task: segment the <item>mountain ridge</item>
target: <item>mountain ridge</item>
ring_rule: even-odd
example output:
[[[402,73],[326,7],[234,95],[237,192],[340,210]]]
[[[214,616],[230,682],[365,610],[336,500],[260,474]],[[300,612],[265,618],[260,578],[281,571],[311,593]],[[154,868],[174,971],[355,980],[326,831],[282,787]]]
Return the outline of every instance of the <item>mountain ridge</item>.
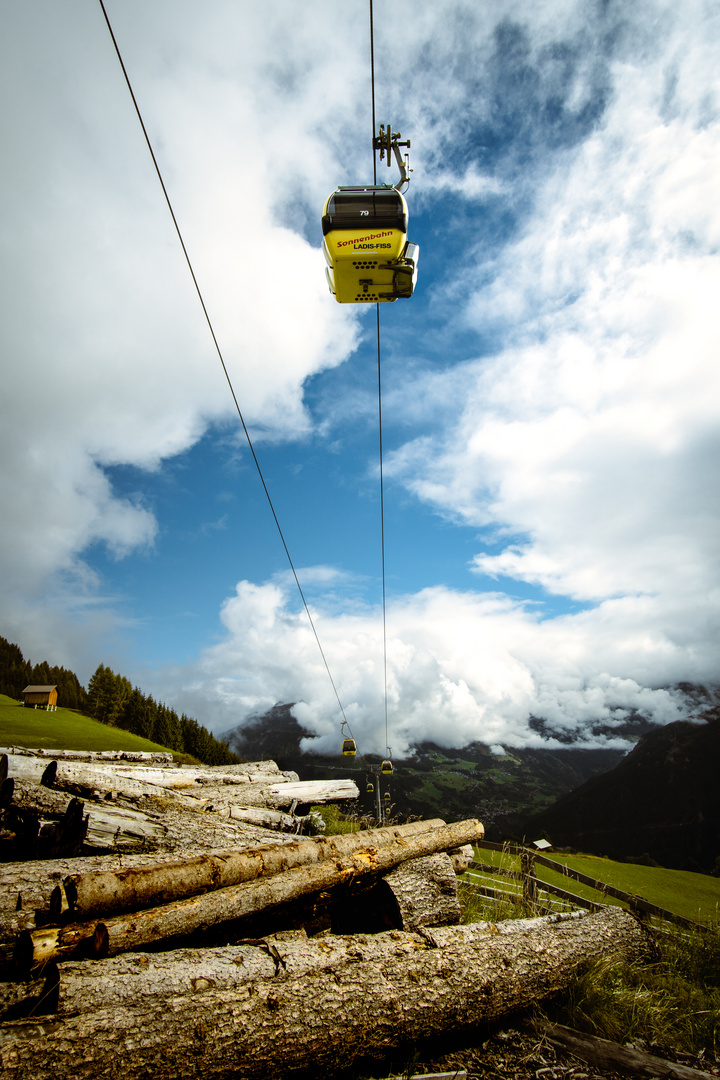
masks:
[[[717,709],[701,721],[678,721],[644,734],[630,753],[609,772],[591,778],[578,788],[560,797],[553,805],[526,819],[525,828],[529,834],[544,834],[553,844],[568,845],[621,860],[648,860],[670,868],[711,873],[720,871],[720,716]]]

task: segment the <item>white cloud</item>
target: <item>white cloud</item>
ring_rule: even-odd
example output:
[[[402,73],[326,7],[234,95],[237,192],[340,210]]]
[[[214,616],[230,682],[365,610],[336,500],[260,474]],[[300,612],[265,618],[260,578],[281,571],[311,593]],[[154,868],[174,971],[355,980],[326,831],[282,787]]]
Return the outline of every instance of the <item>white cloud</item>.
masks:
[[[701,612],[714,618],[718,575],[717,465],[720,436],[720,331],[714,309],[720,283],[720,211],[711,189],[720,167],[720,116],[717,93],[717,38],[702,20],[685,29],[649,56],[640,54],[613,67],[614,97],[603,123],[574,153],[562,154],[552,175],[537,190],[534,213],[520,238],[499,253],[490,284],[477,286],[466,301],[464,317],[476,329],[503,326],[510,344],[491,359],[466,363],[452,372],[452,398],[464,404],[453,419],[442,391],[443,374],[420,379],[408,399],[440,402],[445,430],[404,445],[386,467],[422,500],[449,518],[480,526],[501,550],[479,551],[473,563],[481,573],[535,583],[555,594],[595,602],[617,597],[633,622],[633,596],[647,595],[645,635],[662,657],[664,638],[695,629],[696,664],[685,658],[696,676],[718,678]],[[672,68],[674,93],[667,98],[668,74]]]
[[[590,734],[593,723],[616,724],[635,710],[661,724],[683,716],[681,701],[659,685],[679,666],[685,666],[682,642],[649,640],[647,612],[616,603],[603,604],[598,610],[542,622],[533,611],[501,594],[469,594],[437,587],[389,604],[387,613],[388,689],[388,743],[398,756],[423,739],[459,747],[476,740],[497,746],[548,745],[542,735],[527,728],[530,715],[547,720],[551,729],[584,745],[608,745],[607,737]],[[298,611],[293,592],[272,582],[261,586],[242,581],[223,607],[224,638],[186,668],[169,671],[162,676],[168,698],[179,708],[200,713],[219,732],[280,701],[296,701],[295,716],[320,739],[308,745],[330,753],[337,748],[342,714],[305,614]],[[331,614],[320,604],[311,609],[335,685],[355,738],[363,751],[384,752],[386,744],[383,687],[382,625],[377,612]],[[638,671],[641,682],[623,672]]]
[[[40,18],[33,2],[4,15],[2,138],[6,159],[0,185],[5,217],[0,246],[6,281],[0,299],[4,356],[2,452],[2,576],[5,632],[38,640],[23,597],[67,591],[67,573],[83,576],[81,553],[91,543],[104,542],[115,556],[152,544],[157,525],[150,509],[117,496],[101,467],[120,464],[152,469],[194,444],[210,421],[231,416],[234,407],[99,10],[71,3]],[[159,5],[119,9],[116,30],[125,58],[245,419],[256,435],[285,440],[306,436],[310,426],[303,400],[303,382],[310,374],[341,362],[357,345],[356,314],[329,302],[319,253],[278,211],[295,177],[304,193],[326,187],[327,150],[305,134],[320,122],[321,87],[314,74],[256,104],[254,90],[276,58],[283,78],[282,54],[297,31],[311,39],[315,18],[293,28],[282,20],[287,4],[268,22],[248,9],[242,16],[245,34],[227,34],[239,14],[223,3],[200,17],[190,6]],[[197,38],[213,36],[213,49],[204,54]],[[304,115],[304,123],[291,133],[288,124]]]

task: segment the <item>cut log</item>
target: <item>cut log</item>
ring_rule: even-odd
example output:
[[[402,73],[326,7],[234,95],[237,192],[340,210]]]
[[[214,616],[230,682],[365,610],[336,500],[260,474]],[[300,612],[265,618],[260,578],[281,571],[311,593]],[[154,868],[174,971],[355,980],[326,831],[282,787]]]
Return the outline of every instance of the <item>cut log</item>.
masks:
[[[135,965],[136,977],[107,978],[107,962],[86,966],[96,974],[94,991],[84,990],[74,1000],[78,1013],[37,1022],[22,1020],[0,1025],[0,1060],[5,1076],[25,1080],[57,1080],[71,1061],[73,1078],[119,1075],[128,1080],[198,1077],[264,1080],[307,1068],[322,1076],[365,1057],[383,1058],[388,1051],[497,1019],[565,987],[586,962],[611,955],[637,959],[646,952],[646,932],[628,912],[609,907],[604,912],[510,934],[490,934],[486,924],[438,929],[424,935],[393,932],[373,938],[323,939],[308,942],[303,948],[308,959],[301,974],[281,936],[263,945],[273,973],[244,981],[245,957],[237,954],[231,970],[222,975],[204,953],[186,968],[180,987],[164,974],[149,984],[157,957],[126,958]],[[60,1008],[72,1007],[61,972]],[[339,961],[335,949],[345,950],[345,962]],[[111,995],[99,1005],[96,993]]]
[[[219,816],[249,823],[265,828],[287,832],[302,832],[306,816],[297,817],[284,812],[260,807],[239,807],[234,805],[225,807],[217,812]]]
[[[451,925],[459,922],[461,913],[457,892],[457,878],[450,855],[444,852],[420,858],[404,864],[383,877],[383,887],[391,892],[397,904],[401,918],[400,927],[404,930],[415,930],[421,927]]]
[[[10,776],[32,783],[40,783],[83,796],[94,791],[106,793],[119,792],[135,798],[147,797],[172,798],[180,800],[188,808],[202,809],[207,802],[205,798],[198,799],[156,784],[122,775],[119,769],[94,763],[80,764],[52,759],[49,763],[42,759],[14,756],[9,759]],[[153,774],[165,770],[150,770]]]
[[[217,786],[225,785],[274,784],[298,781],[297,772],[280,772],[275,762],[264,762],[235,766],[175,766],[172,762],[132,763],[130,759],[118,757],[110,761],[101,754],[89,755],[38,752],[31,754],[9,756],[9,773],[22,779],[38,781],[51,762],[60,767],[58,774],[59,779],[87,782],[89,777],[95,778],[98,786],[106,786],[111,778],[119,777],[168,788],[183,789],[202,785]]]
[[[564,1026],[548,1023],[538,1023],[533,1026],[552,1043],[593,1066],[608,1070],[618,1070],[634,1074],[663,1078],[667,1080],[717,1080],[716,1075],[705,1071],[695,1069],[679,1063],[672,1062],[631,1047],[621,1045],[610,1040],[588,1035]]]
[[[94,791],[117,792],[136,798],[147,796],[181,799],[183,805],[202,809],[212,801],[219,807],[234,804],[282,809],[289,807],[294,803],[323,803],[355,800],[360,792],[352,780],[294,782],[286,780],[282,775],[258,773],[257,783],[253,774],[167,767],[117,766],[93,762],[81,764],[53,759],[48,763],[44,759],[13,756],[9,759],[9,774],[18,779],[38,783],[83,796]]]
[[[160,763],[173,764],[173,755],[168,752],[112,751],[93,751],[58,749],[30,749],[14,746],[6,748],[0,748],[0,755],[15,755],[19,756],[76,761],[96,761],[105,762],[118,761],[148,763]]]
[[[131,1004],[140,999],[181,995],[194,989],[199,978],[212,984],[216,990],[230,990],[243,984],[273,977],[301,978],[319,971],[332,971],[350,963],[387,961],[390,945],[394,959],[410,959],[417,951],[420,940],[422,950],[462,943],[469,933],[467,928],[458,926],[452,934],[446,926],[421,935],[394,931],[375,934],[334,935],[309,938],[303,930],[281,932],[261,940],[214,948],[181,948],[161,953],[127,953],[96,962],[70,960],[62,964],[63,988],[58,1014],[68,1016],[87,1008],[96,1009],[118,1004]],[[572,919],[577,915],[564,914],[558,917],[473,924],[472,937],[479,934],[508,935],[541,931]],[[28,994],[34,994],[39,984],[37,980],[28,984],[0,984],[0,1002],[13,1003]]]
[[[267,878],[294,867],[334,860],[368,848],[391,844],[402,845],[412,837],[428,834],[445,825],[438,819],[337,836],[301,840],[280,846],[276,843],[237,850],[224,850],[179,861],[136,869],[68,875],[64,882],[68,903],[76,919],[82,920],[150,906],[156,906],[211,890],[224,888],[260,877]]]
[[[215,814],[174,814],[165,812],[159,818],[169,830],[166,846],[159,850],[136,853],[112,853],[82,856],[76,858],[51,860],[44,862],[14,862],[0,865],[0,913],[14,911],[18,894],[22,892],[24,908],[45,908],[51,889],[69,875],[100,870],[121,870],[156,865],[230,849],[244,849],[261,844],[286,844],[295,842],[295,838],[239,822],[220,819]]]
[[[272,760],[261,760],[263,761],[240,763],[242,764],[216,766],[202,765],[192,767],[200,773],[210,777],[220,774],[224,776],[237,776],[253,782],[277,783],[286,780],[290,782],[296,782],[300,779],[298,773],[290,770],[280,770],[276,762]],[[191,767],[182,766],[183,770]]]
[[[359,797],[359,790],[354,781],[347,779],[323,781],[284,782],[280,784],[226,785],[219,787],[202,787],[202,794],[215,809],[219,809],[234,805],[247,807],[262,806],[274,809],[286,809],[295,804],[309,805],[353,801]]]
[[[246,824],[220,821],[216,815],[207,815],[165,812],[161,820],[169,833],[155,850],[138,853],[88,855],[70,859],[5,863],[0,866],[0,979],[15,977],[13,957],[17,935],[22,930],[36,928],[47,923],[48,901],[54,887],[60,885],[64,877],[75,873],[109,869],[127,869],[175,861],[179,858],[231,847],[244,848],[253,844],[275,843],[279,845],[292,842],[291,837]],[[39,921],[36,916],[37,911],[43,916]]]
[[[157,815],[131,807],[115,805],[112,801],[86,801],[87,830],[84,840],[85,848],[133,851],[146,848],[163,839],[168,831]],[[32,808],[41,818],[60,821],[65,815],[74,797],[39,784],[17,781],[14,792],[14,802],[23,809]],[[71,856],[73,852],[67,848],[45,857]]]
[[[20,933],[15,956],[19,970],[25,973],[52,959],[71,957],[79,947],[86,950],[101,924],[107,929],[107,949],[101,955],[113,955],[164,940],[183,937],[200,928],[237,920],[264,909],[276,907],[307,895],[349,885],[365,875],[377,875],[411,859],[464,844],[483,837],[484,831],[480,822],[471,819],[374,848],[370,838],[367,847],[336,859],[312,865],[294,867],[272,877],[248,881],[162,906],[108,918],[99,925],[95,919],[61,928],[46,927]],[[96,937],[94,951],[98,955],[99,944]]]

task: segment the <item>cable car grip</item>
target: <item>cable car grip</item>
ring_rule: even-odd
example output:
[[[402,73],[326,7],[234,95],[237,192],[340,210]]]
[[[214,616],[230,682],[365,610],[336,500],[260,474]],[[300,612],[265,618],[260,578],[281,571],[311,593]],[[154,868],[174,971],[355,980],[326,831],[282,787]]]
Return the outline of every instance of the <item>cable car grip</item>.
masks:
[[[409,173],[413,171],[409,166],[409,154],[402,155],[399,147],[406,147],[410,150],[411,144],[410,139],[400,143],[402,137],[400,132],[393,132],[390,123],[386,127],[382,123],[379,128],[380,134],[373,137],[373,151],[380,151],[380,161],[384,160],[387,154],[387,166],[391,166],[391,153],[394,155],[401,174],[400,181],[395,186],[399,191],[403,184],[409,184],[410,180]]]

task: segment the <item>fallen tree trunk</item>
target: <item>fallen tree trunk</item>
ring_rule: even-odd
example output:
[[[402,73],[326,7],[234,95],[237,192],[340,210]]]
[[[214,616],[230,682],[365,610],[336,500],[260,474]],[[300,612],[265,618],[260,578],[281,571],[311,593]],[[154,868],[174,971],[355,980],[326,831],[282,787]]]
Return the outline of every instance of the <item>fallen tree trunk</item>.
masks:
[[[409,959],[418,952],[418,941],[422,950],[463,943],[469,932],[467,927],[434,928],[430,934],[387,932],[346,935],[325,935],[321,938],[309,938],[304,930],[284,931],[261,940],[220,947],[200,948],[183,948],[157,953],[126,953],[94,963],[70,960],[62,963],[63,989],[57,1015],[69,1016],[87,1009],[105,1008],[115,1004],[131,1004],[142,999],[182,995],[210,982],[215,990],[228,990],[259,979],[301,978],[319,971],[337,970],[345,964],[387,960],[390,946],[394,960]],[[512,934],[534,932],[576,918],[576,913],[559,916],[510,921],[494,925],[486,922],[473,924],[472,934]],[[0,983],[0,1008],[35,993],[41,982],[36,980],[30,983]]]
[[[369,831],[294,841],[285,845],[271,844],[251,848],[216,851],[173,862],[135,869],[112,870],[68,875],[63,882],[68,904],[77,919],[98,917],[143,907],[161,905],[193,895],[238,884],[260,877],[270,877],[294,867],[313,864],[339,858],[367,848],[391,844],[402,844],[412,837],[431,833],[445,823],[436,819]]]
[[[534,1027],[552,1043],[591,1065],[607,1070],[618,1070],[635,1074],[662,1078],[666,1080],[717,1080],[716,1075],[667,1060],[629,1046],[623,1046],[610,1040],[588,1035],[564,1026],[548,1023],[538,1024]]]
[[[162,906],[108,918],[99,924],[95,919],[62,927],[45,927],[20,933],[16,949],[16,961],[21,974],[36,969],[51,959],[69,958],[78,950],[91,948],[95,956],[113,955],[164,940],[183,937],[200,928],[236,920],[265,909],[279,906],[303,896],[350,884],[365,875],[376,875],[412,858],[461,845],[483,837],[485,831],[479,822],[470,820],[405,838],[398,842],[377,847],[369,840],[366,848],[316,865],[294,867],[272,877],[248,881]]]
[[[75,1078],[121,1075],[127,1080],[195,1077],[264,1080],[309,1068],[324,1076],[365,1057],[381,1058],[392,1049],[496,1019],[566,987],[580,967],[590,960],[619,955],[637,960],[647,949],[646,932],[628,912],[611,908],[579,919],[540,921],[543,927],[505,934],[488,932],[487,924],[438,929],[431,935],[388,933],[375,938],[323,939],[307,942],[305,952],[319,958],[308,974],[299,974],[281,937],[265,944],[274,972],[243,981],[244,957],[222,977],[204,952],[186,967],[180,987],[164,973],[149,987],[154,957],[132,959],[138,979],[107,980],[110,997],[102,1003],[104,963],[97,965],[96,989],[66,999],[61,971],[60,1002],[75,1000],[76,1015],[41,1021],[20,1020],[0,1025],[0,1060],[6,1076],[23,1080],[54,1080],[70,1071]],[[344,963],[334,955],[334,949],[345,949]]]

